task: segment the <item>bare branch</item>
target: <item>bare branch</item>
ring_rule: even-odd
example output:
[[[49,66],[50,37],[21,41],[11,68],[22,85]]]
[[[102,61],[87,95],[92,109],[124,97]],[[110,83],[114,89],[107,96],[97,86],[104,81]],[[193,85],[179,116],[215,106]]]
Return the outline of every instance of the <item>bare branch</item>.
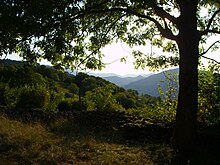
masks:
[[[220,9],[216,10],[218,11],[215,11],[211,18],[210,18],[206,29],[208,30],[210,27],[215,17],[220,11]]]
[[[211,18],[210,18],[207,26],[205,30],[201,32],[201,36],[204,35],[205,35],[210,32],[212,33],[216,33],[220,34],[220,32],[218,31],[216,31],[210,30],[211,25],[213,22],[215,17],[219,12],[220,14],[220,7],[219,9],[215,11]]]
[[[200,56],[202,57],[209,60],[213,61],[218,64],[220,64],[220,62],[216,60],[205,56]]]
[[[114,63],[122,60],[122,58],[118,58],[120,59],[117,59],[107,63],[102,63],[105,65],[110,65]],[[126,56],[127,57],[122,57],[124,58],[128,57]]]
[[[215,44],[220,43],[220,40],[219,40],[215,42],[211,45],[210,45],[208,49],[199,55],[199,57],[203,57],[214,45],[215,47]]]
[[[220,34],[220,31],[212,30],[207,30],[207,34],[208,33]]]

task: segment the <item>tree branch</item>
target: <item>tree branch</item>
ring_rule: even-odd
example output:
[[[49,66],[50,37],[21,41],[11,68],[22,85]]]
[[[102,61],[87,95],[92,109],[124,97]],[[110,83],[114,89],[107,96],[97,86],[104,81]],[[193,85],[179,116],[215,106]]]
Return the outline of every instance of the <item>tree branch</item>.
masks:
[[[163,9],[163,8],[156,6],[153,7],[153,8],[156,14],[160,17],[164,19],[166,18],[167,19],[173,23],[176,24],[178,24],[178,19],[168,13],[164,10]]]
[[[220,40],[219,40],[215,42],[211,45],[209,47],[207,50],[200,54],[199,53],[199,57],[203,57],[215,44],[220,43]]]
[[[211,25],[214,20],[215,16],[219,13],[220,13],[220,7],[219,9],[215,11],[211,18],[210,18],[207,26],[205,30],[201,32],[201,36],[204,35],[205,35],[210,32],[212,33],[216,33],[220,34],[220,32],[218,31],[210,30]]]
[[[5,57],[2,59],[0,59],[0,63],[4,62],[6,59],[8,55],[9,54],[5,54]]]
[[[112,11],[114,12],[118,11],[127,13],[128,14],[134,15],[138,17],[147,19],[154,23],[160,32],[163,37],[173,40],[176,40],[176,37],[169,28],[163,28],[161,24],[155,19],[151,17],[138,12],[137,11],[126,8],[110,8],[112,9],[100,10],[96,10],[91,12],[93,13],[97,13],[112,12]]]
[[[220,31],[218,31],[210,29],[211,30],[207,30],[207,34],[208,33],[220,34]]]
[[[207,57],[203,55],[200,57],[202,57],[209,60],[213,61],[218,64],[220,64],[220,62],[214,59]]]

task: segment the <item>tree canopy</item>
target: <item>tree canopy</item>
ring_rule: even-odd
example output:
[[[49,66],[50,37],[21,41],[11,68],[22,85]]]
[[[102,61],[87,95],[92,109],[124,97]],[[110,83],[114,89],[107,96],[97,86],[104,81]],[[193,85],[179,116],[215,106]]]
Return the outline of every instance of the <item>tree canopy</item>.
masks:
[[[83,64],[89,68],[101,68],[103,65],[101,61],[103,55],[100,50],[102,47],[115,41],[126,42],[129,46],[144,45],[149,42],[153,45],[162,47],[164,51],[173,52],[176,56],[178,53],[178,48],[174,41],[178,41],[178,36],[183,17],[181,7],[185,2],[169,0],[165,1],[157,1],[153,0],[147,1],[124,0],[116,1],[99,0],[95,1],[72,0],[52,0],[46,1],[42,0],[38,1],[26,0],[19,1],[9,0],[4,0],[0,2],[1,15],[0,36],[1,40],[0,49],[0,55],[3,56],[13,52],[19,53],[25,59],[29,61],[35,61],[38,59],[46,59],[52,62],[52,64],[75,68]],[[200,39],[200,56],[203,56],[211,47],[204,46],[208,36],[220,33],[219,24],[219,0],[205,1],[194,1],[197,19],[197,32]],[[160,67],[165,64],[177,65],[178,60],[178,56],[170,57],[160,56],[160,58],[152,58],[153,53],[149,49],[149,53],[146,57],[139,51],[133,51],[137,66],[145,67],[147,61],[147,66]],[[209,45],[213,48],[217,47],[220,41],[218,40]]]

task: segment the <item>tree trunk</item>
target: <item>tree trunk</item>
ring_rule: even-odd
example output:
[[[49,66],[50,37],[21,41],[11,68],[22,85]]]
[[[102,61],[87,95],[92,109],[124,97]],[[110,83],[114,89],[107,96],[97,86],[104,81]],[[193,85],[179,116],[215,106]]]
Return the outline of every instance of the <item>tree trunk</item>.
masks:
[[[180,57],[180,61],[179,66],[180,66],[179,79],[179,91],[177,111],[176,120],[176,125],[174,135],[175,146],[177,150],[177,154],[174,160],[173,164],[187,164],[192,158],[193,152],[194,154],[196,135],[196,126],[198,102],[198,57],[199,52],[198,48],[199,44],[199,35],[197,30],[196,5],[191,2],[183,2],[180,6],[181,10],[181,14],[180,19],[181,24],[179,24],[179,33],[177,42],[179,50]]]

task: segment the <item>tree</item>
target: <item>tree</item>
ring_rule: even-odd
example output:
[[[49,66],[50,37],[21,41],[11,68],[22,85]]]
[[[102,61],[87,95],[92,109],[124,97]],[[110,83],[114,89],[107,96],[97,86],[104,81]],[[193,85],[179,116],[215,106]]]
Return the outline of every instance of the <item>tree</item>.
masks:
[[[80,72],[80,73],[77,74],[75,78],[75,81],[74,81],[78,87],[79,88],[78,92],[80,93],[78,93],[79,99],[80,110],[82,110],[82,100],[83,92],[82,94],[83,80],[85,79],[89,76],[88,75]]]
[[[134,51],[134,57],[136,58],[137,66],[143,67],[147,65],[155,68],[178,64],[180,68],[179,81],[179,91],[176,121],[176,127],[174,137],[177,150],[187,163],[194,150],[196,135],[196,127],[198,91],[198,59],[211,49],[217,47],[220,42],[220,40],[215,41],[207,48],[205,45],[207,38],[214,34],[219,35],[220,33],[219,21],[220,9],[220,4],[219,0],[145,0],[141,1],[137,0],[114,0],[110,1],[106,0],[47,0],[49,1],[40,0],[36,2],[28,0],[17,1],[9,0],[2,0],[0,6],[1,16],[0,21],[1,37],[0,52],[2,56],[7,53],[18,52],[27,60],[33,61],[39,58],[44,58],[50,60],[54,65],[75,68],[82,66],[97,69],[103,68],[102,59],[102,55],[100,49],[113,41],[122,41],[131,46],[140,45],[145,45],[148,40],[154,45],[162,47],[164,51],[175,52],[179,56],[170,57],[166,58],[165,56],[153,57],[151,51],[148,56],[144,56],[140,51]],[[201,12],[205,13],[204,17]]]
[[[137,107],[136,105],[137,99],[135,99],[134,95],[130,94],[132,93],[124,92],[120,92],[116,94],[116,99],[119,103],[120,104],[126,109],[132,108],[136,108]]]

